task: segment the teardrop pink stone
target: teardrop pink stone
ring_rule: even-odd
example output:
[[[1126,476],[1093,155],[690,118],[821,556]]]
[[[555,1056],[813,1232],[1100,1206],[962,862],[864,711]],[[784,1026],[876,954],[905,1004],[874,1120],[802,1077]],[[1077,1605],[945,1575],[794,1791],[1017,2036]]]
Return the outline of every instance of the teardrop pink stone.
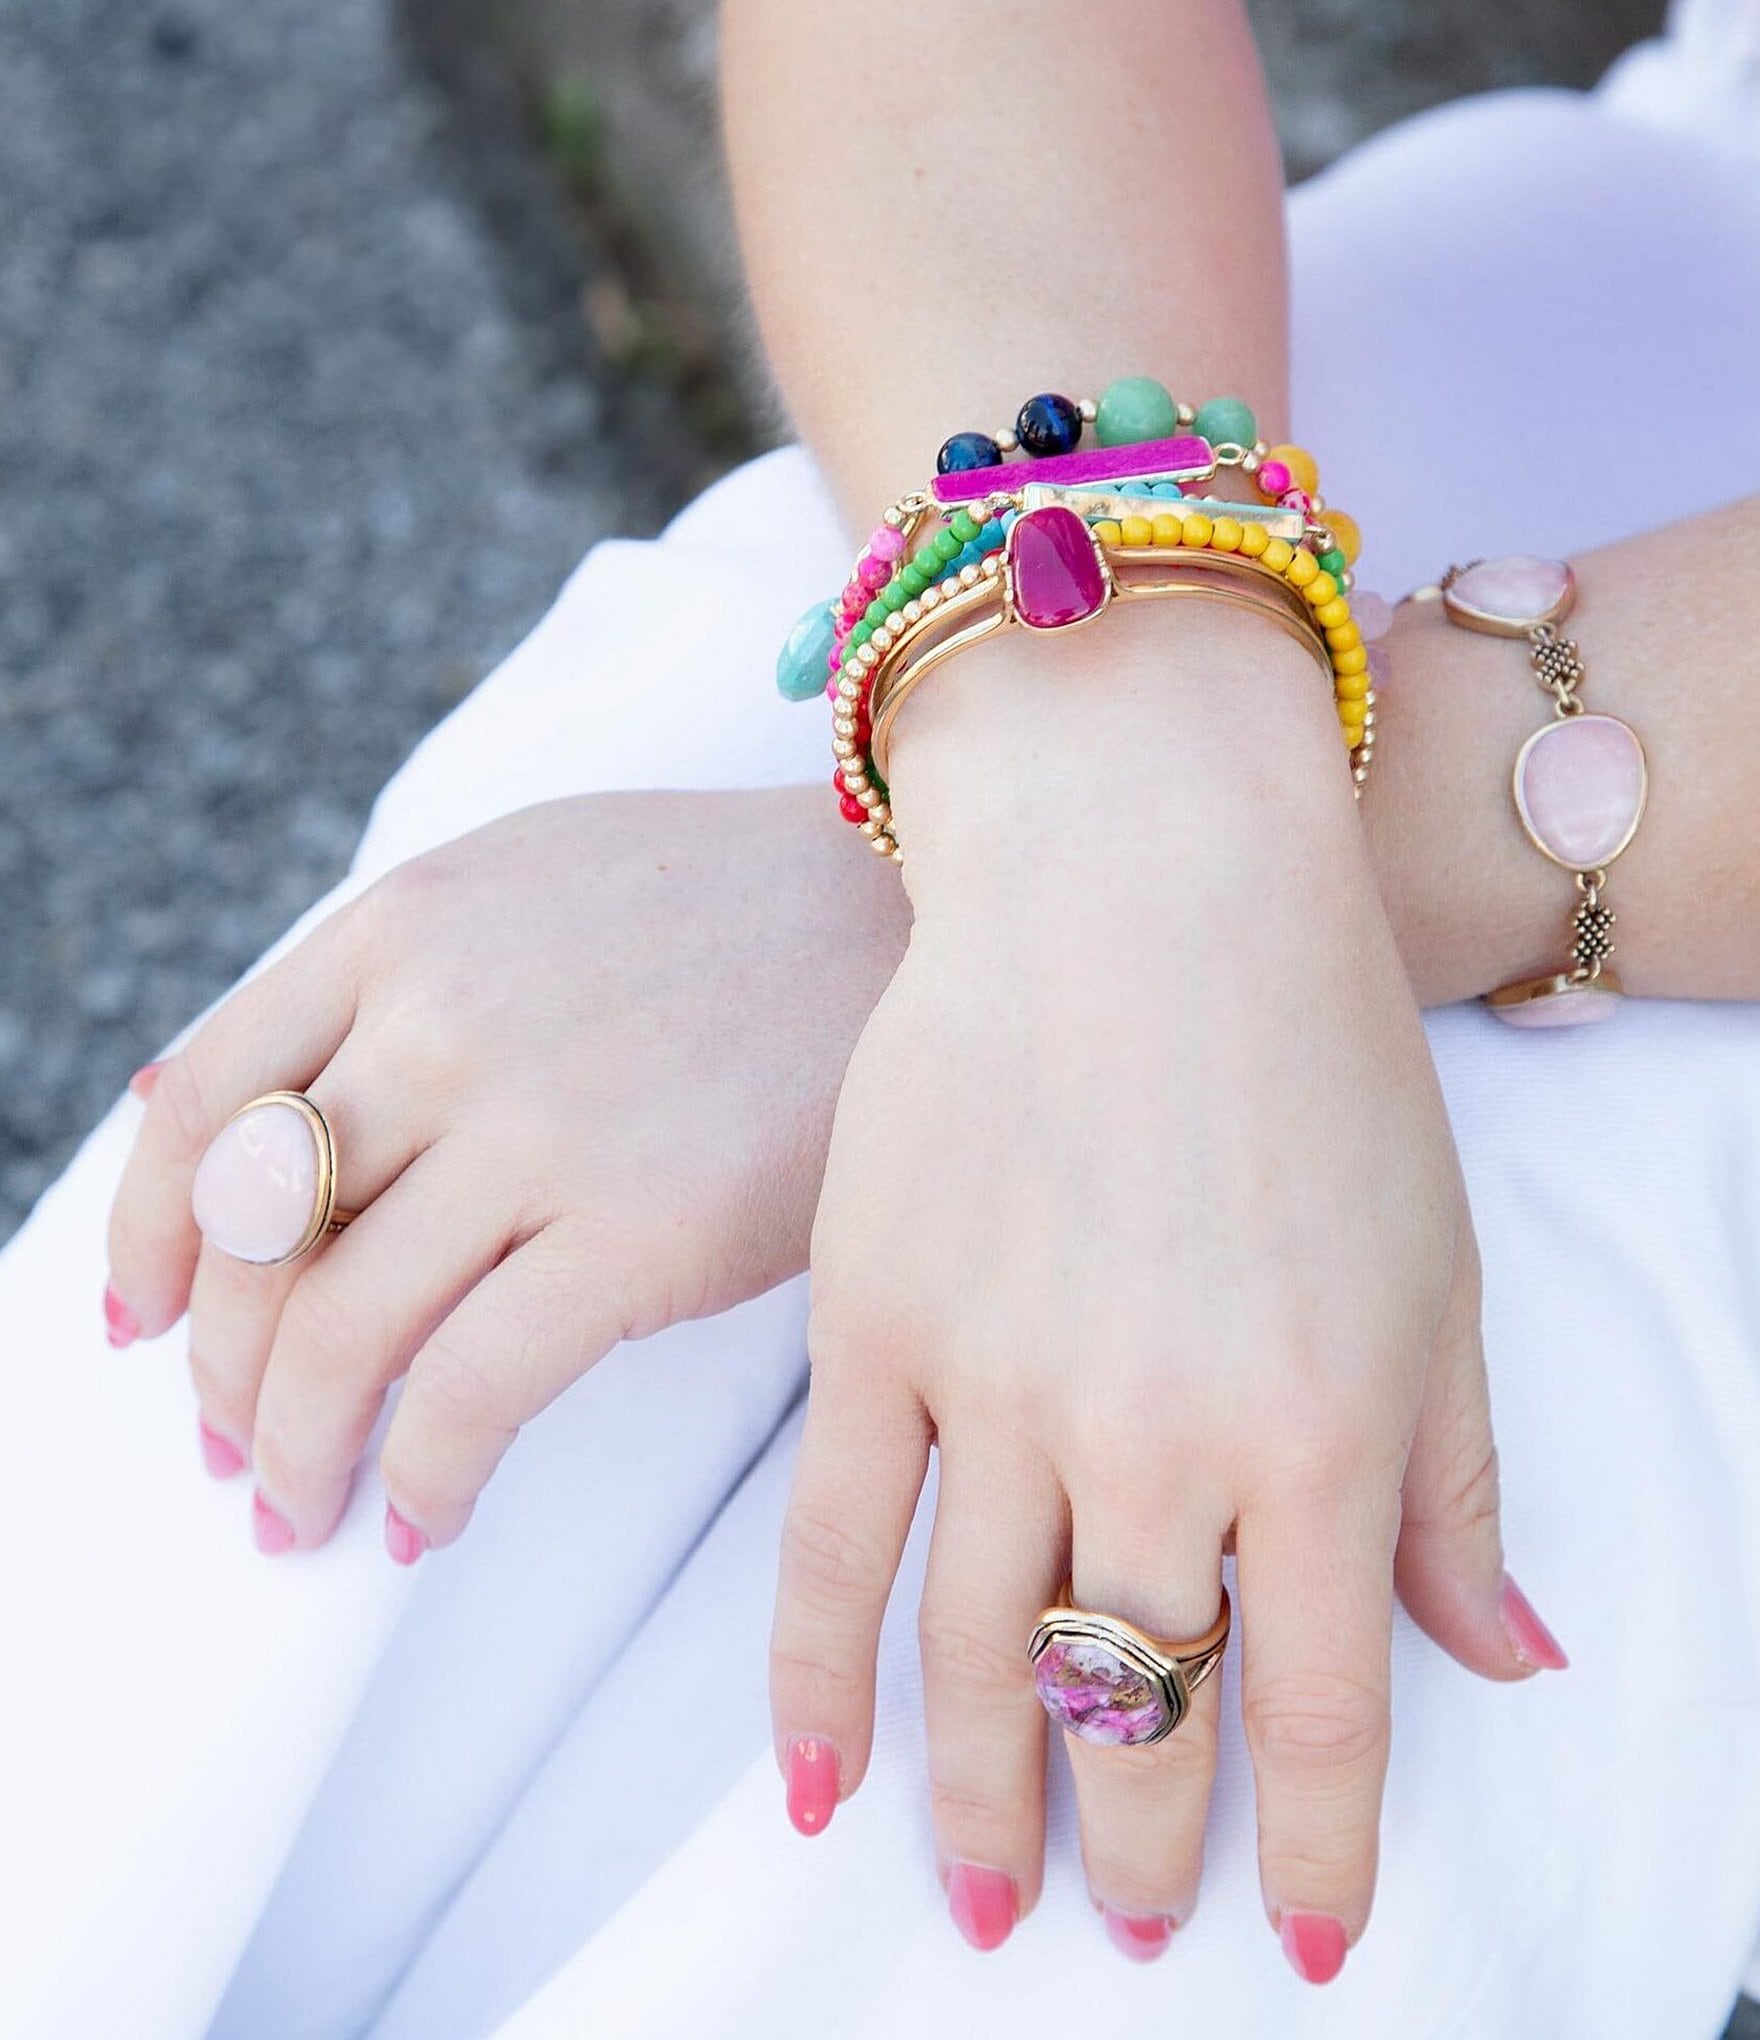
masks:
[[[1083,518],[1066,507],[1051,505],[1020,514],[1010,530],[1008,548],[1015,613],[1021,622],[1034,629],[1057,629],[1094,615],[1106,603],[1107,583],[1094,541]]]
[[[1449,587],[1445,598],[1449,606],[1479,621],[1496,624],[1512,632],[1522,632],[1566,613],[1574,592],[1574,577],[1568,563],[1534,556],[1518,555],[1483,561],[1461,573]]]
[[[1646,789],[1645,757],[1635,733],[1620,718],[1586,713],[1546,726],[1522,748],[1514,774],[1514,792],[1521,818],[1536,841],[1559,862],[1572,870],[1589,871],[1606,865],[1630,843],[1642,814]]]
[[[1491,1005],[1490,1012],[1505,1025],[1522,1030],[1552,1029],[1600,1022],[1614,1017],[1622,1002],[1621,997],[1606,986],[1586,983],[1510,1006]]]
[[[205,1239],[232,1257],[256,1265],[279,1261],[298,1245],[312,1219],[317,1191],[318,1158],[313,1131],[296,1108],[278,1101],[255,1106],[229,1122],[208,1146],[195,1171],[191,1196],[192,1214]]]

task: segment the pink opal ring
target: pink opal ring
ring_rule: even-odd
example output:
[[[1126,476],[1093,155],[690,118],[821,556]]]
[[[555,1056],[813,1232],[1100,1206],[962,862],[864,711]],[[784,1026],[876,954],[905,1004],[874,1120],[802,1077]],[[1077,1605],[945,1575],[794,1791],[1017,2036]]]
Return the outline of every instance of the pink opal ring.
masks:
[[[243,1262],[272,1268],[299,1259],[327,1235],[340,1231],[357,1215],[338,1206],[336,1150],[331,1126],[320,1108],[301,1092],[271,1091],[252,1100],[236,1112],[210,1144],[197,1167],[191,1191],[192,1214],[206,1242]]]
[[[1222,1661],[1231,1625],[1231,1608],[1225,1589],[1217,1618],[1202,1637],[1185,1643],[1155,1638],[1119,1617],[1074,1609],[1067,1580],[1057,1602],[1038,1616],[1028,1646],[1038,1696],[1053,1721],[1082,1740],[1102,1746],[1149,1744],[1173,1734],[1188,1713],[1193,1693]]]

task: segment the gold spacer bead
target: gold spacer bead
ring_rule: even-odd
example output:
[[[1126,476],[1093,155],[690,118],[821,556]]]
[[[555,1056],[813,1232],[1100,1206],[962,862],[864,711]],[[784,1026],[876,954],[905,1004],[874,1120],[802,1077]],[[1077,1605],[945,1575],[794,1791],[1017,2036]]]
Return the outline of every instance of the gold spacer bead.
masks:
[[[1093,423],[1097,416],[1097,401],[1091,398],[1084,397],[1078,401],[1078,412],[1084,423]]]
[[[1249,451],[1261,462],[1269,455],[1269,444],[1261,438],[1254,441]]]
[[[850,793],[859,796],[870,783],[865,773],[858,770],[846,770],[844,774],[844,785]]]
[[[845,739],[854,739],[857,727],[856,722],[853,718],[834,714],[833,723],[834,736]]]
[[[1240,462],[1242,472],[1249,476],[1256,475],[1262,463],[1261,458],[1257,453],[1249,449]]]
[[[914,598],[905,604],[902,610],[898,612],[904,624],[908,626],[921,620],[922,613],[921,602]]]
[[[862,833],[868,837],[870,847],[883,856],[893,856],[896,847],[892,838],[882,829],[875,829],[870,833],[868,825],[863,824]]]
[[[1017,435],[1012,428],[1006,428],[992,436],[1000,452],[1008,453],[1018,450],[1019,443]]]
[[[977,566],[968,564],[960,570],[958,577],[961,586],[967,588],[975,586],[979,579],[979,570]]]
[[[1188,428],[1195,423],[1196,415],[1196,408],[1186,403],[1177,403],[1176,408],[1176,423],[1181,428]]]
[[[928,588],[920,599],[923,611],[929,611],[939,606],[942,599],[942,587],[938,584]]]
[[[890,845],[890,857],[895,864],[902,865],[904,860],[902,849],[894,838]]]
[[[850,776],[846,773],[845,782],[851,792],[858,798],[865,809],[873,816],[881,803],[880,796],[875,788],[865,781],[862,787],[858,788],[850,784]],[[884,820],[884,816],[876,818]]]
[[[836,737],[832,746],[834,755],[840,763],[859,756],[859,748],[852,739]]]
[[[891,814],[889,804],[876,796],[875,802],[870,811],[874,820],[884,825],[889,823]]]
[[[901,528],[905,521],[905,516],[903,512],[897,505],[887,507],[882,517],[882,522],[893,529]]]

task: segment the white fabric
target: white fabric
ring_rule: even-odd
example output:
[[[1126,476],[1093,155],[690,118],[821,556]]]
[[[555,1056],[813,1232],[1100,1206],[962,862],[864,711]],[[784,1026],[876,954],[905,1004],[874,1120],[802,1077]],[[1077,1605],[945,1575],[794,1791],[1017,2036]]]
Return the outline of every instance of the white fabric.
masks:
[[[1760,1896],[1760,1010],[1650,1007],[1570,1038],[1510,1035],[1473,1008],[1434,1015],[1431,1028],[1486,1248],[1489,1338],[1514,1566],[1573,1654],[1573,1671],[1512,1690],[1479,1685],[1402,1627],[1382,1890],[1373,1931],[1324,1994],[1289,1977],[1259,1911],[1242,1751],[1226,1746],[1202,1910],[1161,1965],[1127,1967],[1088,1911],[1060,1776],[1043,1904],[998,1956],[970,1955],[946,1922],[929,1851],[911,1634],[924,1511],[885,1642],[877,1758],[865,1789],[812,1844],[786,1827],[764,1711],[764,1639],[801,1372],[801,1286],[614,1355],[521,1441],[459,1547],[401,1575],[384,1560],[370,1482],[327,1552],[267,1563],[250,1550],[243,1484],[217,1489],[197,1471],[181,1336],[112,1356],[97,1329],[104,1216],[135,1110],[119,1104],[0,1261],[12,1408],[0,1445],[3,1887],[0,1891],[0,2031],[34,2040],[341,2040],[502,2040],[875,2036],[963,2024],[1105,2031],[1169,2018],[1245,2039],[1532,2040],[1713,2040],[1742,1976]],[[1590,99],[1525,93],[1449,109],[1367,147],[1293,199],[1299,415],[1327,451],[1329,485],[1372,533],[1369,579],[1397,588],[1469,549],[1567,551],[1760,487],[1760,415],[1747,386],[1760,328],[1760,196],[1722,154]],[[659,544],[600,547],[532,638],[427,742],[381,798],[349,885],[509,807],[587,787],[774,783],[824,775],[823,717],[776,702],[768,673],[781,632],[848,562],[809,466],[793,452],[758,462],[698,500]],[[1624,448],[1657,408],[1680,458],[1632,461]]]

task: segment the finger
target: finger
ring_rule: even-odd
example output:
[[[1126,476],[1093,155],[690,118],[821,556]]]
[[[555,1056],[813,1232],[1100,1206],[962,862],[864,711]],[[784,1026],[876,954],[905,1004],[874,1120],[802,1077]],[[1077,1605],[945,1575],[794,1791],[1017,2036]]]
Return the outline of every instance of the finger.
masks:
[[[112,1333],[123,1322],[130,1336],[157,1336],[174,1323],[185,1308],[197,1260],[200,1239],[189,1207],[195,1165],[237,1107],[267,1089],[305,1087],[332,1057],[353,1023],[355,974],[349,958],[346,908],[269,969],[239,988],[208,1018],[184,1049],[159,1064],[146,1094],[146,1110],[112,1207],[109,1234]]]
[[[322,1241],[297,1262],[274,1267],[247,1263],[204,1241],[189,1294],[189,1363],[205,1425],[242,1454],[255,1460],[258,1392],[283,1308],[301,1281],[327,1261],[334,1241]],[[339,1204],[366,1213],[394,1182],[414,1152],[419,1137],[415,1126],[374,1071],[355,1037],[349,1037],[328,1067],[311,1081],[307,1093],[329,1121],[335,1138]],[[292,1541],[276,1532],[258,1511],[258,1529],[281,1548]]]
[[[380,1467],[389,1498],[386,1535],[393,1558],[408,1564],[430,1547],[449,1543],[464,1530],[477,1497],[522,1426],[628,1335],[632,1310],[618,1274],[608,1269],[589,1238],[552,1223],[506,1257],[467,1292],[416,1351],[381,1451]]]
[[[1397,1476],[1381,1485],[1321,1477],[1242,1515],[1237,1531],[1237,1573],[1243,1641],[1243,1715],[1257,1783],[1261,1877],[1267,1908],[1293,1967],[1310,1982],[1329,1982],[1367,1923],[1376,1873],[1379,1814],[1388,1749],[1393,1546],[1397,1535]]]
[[[851,1367],[833,1374],[821,1364],[815,1369],[783,1533],[768,1667],[775,1752],[786,1781],[789,1817],[801,1833],[818,1834],[865,1775],[872,1743],[876,1657],[884,1612],[926,1474],[929,1422],[916,1396]]]
[[[1162,1741],[1135,1746],[1105,1746],[1071,1731],[1066,1740],[1075,1783],[1087,1880],[1115,1946],[1139,1962],[1160,1955],[1195,1908],[1202,1869],[1205,1819],[1215,1770],[1221,1680],[1214,1673],[1192,1694],[1190,1712]],[[1181,1504],[1163,1509],[1126,1508],[1117,1485],[1074,1500],[1072,1592],[1077,1608],[1119,1616],[1158,1639],[1190,1640],[1209,1630],[1220,1608],[1222,1542],[1228,1512],[1194,1507],[1192,1492],[1180,1482],[1163,1479],[1152,1492],[1181,1495]],[[1093,1659],[1072,1664],[1092,1693]]]
[[[1412,1618],[1465,1667],[1491,1679],[1518,1680],[1542,1669],[1563,1669],[1569,1660],[1504,1569],[1498,1473],[1481,1332],[1479,1263],[1469,1227],[1465,1227],[1454,1285],[1441,1323],[1404,1483],[1402,1523],[1394,1571],[1399,1594]]]
[[[1014,1457],[949,1454],[944,1445],[933,1535],[919,1620],[933,1818],[950,1908],[965,1939],[982,1950],[998,1947],[1038,1900],[1043,1868],[1046,1719],[1034,1687],[1027,1646],[1033,1623],[1060,1583],[1068,1541],[1067,1511],[1061,1489],[1047,1465]],[[996,1456],[994,1441],[979,1449]]]
[[[348,1498],[352,1475],[381,1409],[386,1391],[449,1312],[516,1245],[516,1219],[508,1199],[488,1193],[494,1174],[461,1140],[444,1140],[420,1154],[328,1248],[304,1262],[281,1307],[256,1402],[251,1453],[260,1496],[288,1527],[300,1548],[322,1543],[334,1530]]]

